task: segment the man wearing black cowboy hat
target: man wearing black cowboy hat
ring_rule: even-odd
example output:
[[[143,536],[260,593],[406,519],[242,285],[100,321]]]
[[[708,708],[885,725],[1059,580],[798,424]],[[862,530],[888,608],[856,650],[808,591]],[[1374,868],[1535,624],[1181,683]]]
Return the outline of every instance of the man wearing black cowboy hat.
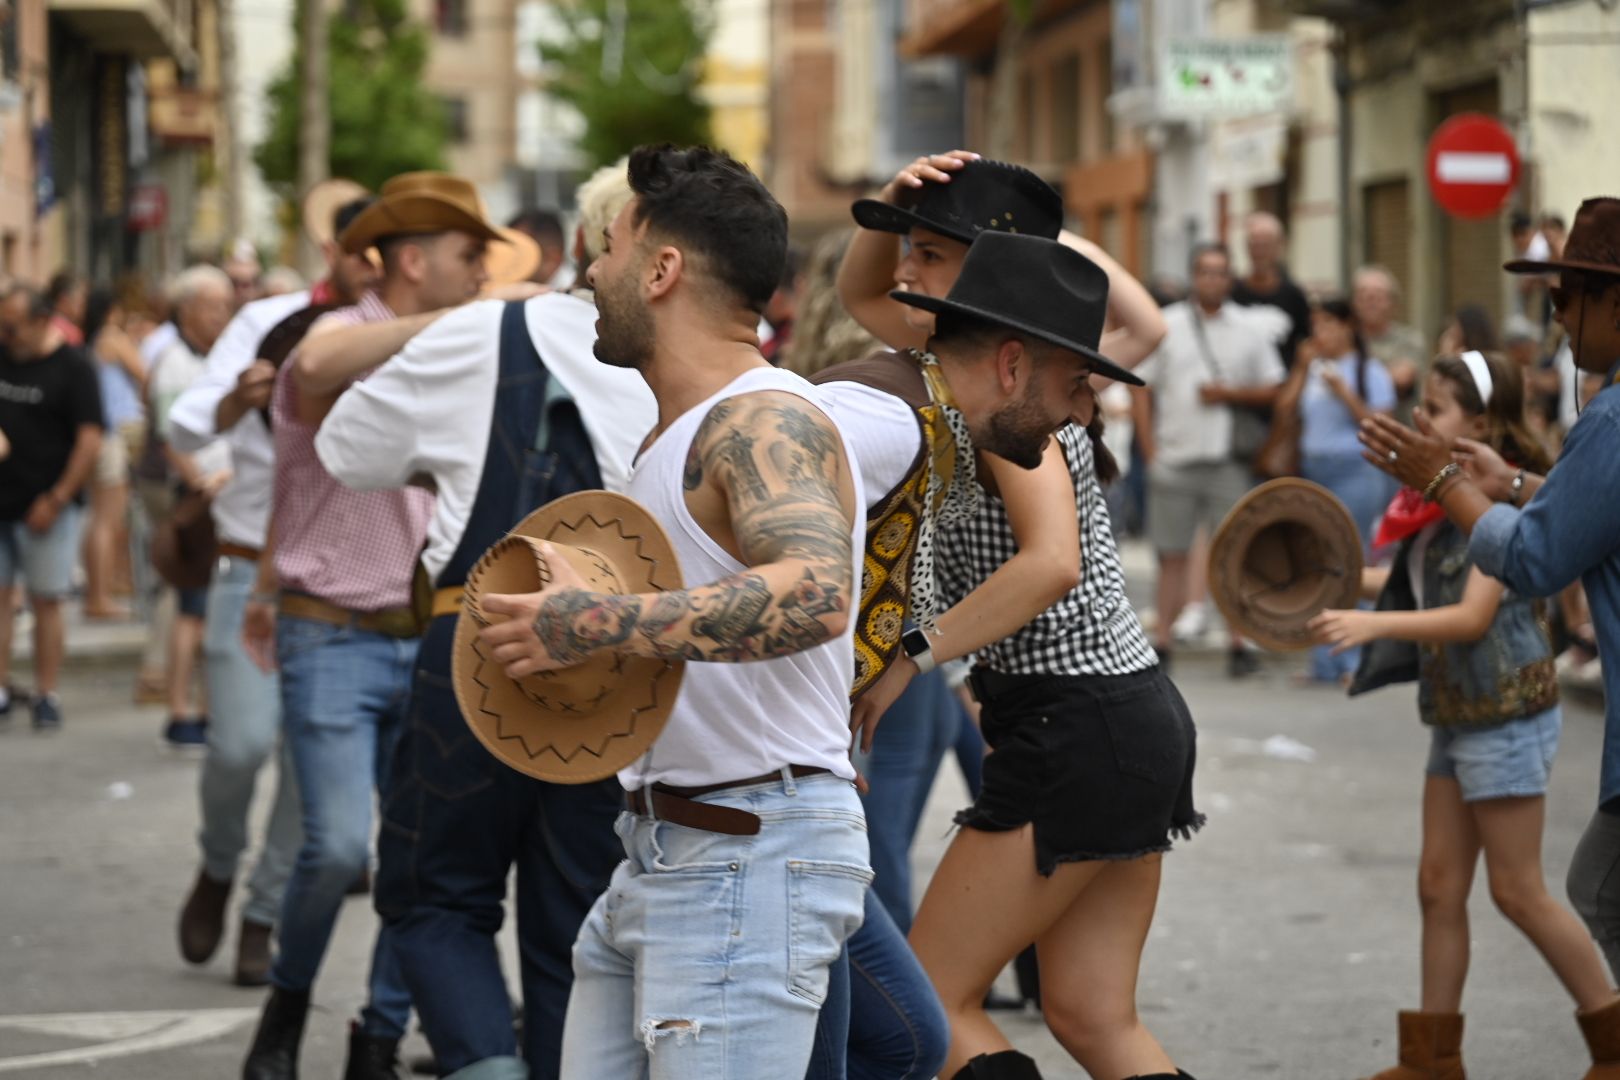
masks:
[[[1557,317],[1568,334],[1576,365],[1585,372],[1603,375],[1605,384],[1570,430],[1558,462],[1545,479],[1511,467],[1479,443],[1461,439],[1455,448],[1431,434],[1419,414],[1417,432],[1381,416],[1365,423],[1361,434],[1368,460],[1438,502],[1458,527],[1471,535],[1470,560],[1515,591],[1529,596],[1554,596],[1578,577],[1586,588],[1603,662],[1607,705],[1598,808],[1578,847],[1568,875],[1569,898],[1601,946],[1613,973],[1620,979],[1620,790],[1620,473],[1620,288],[1620,198],[1592,198],[1583,203],[1559,258],[1508,262],[1510,273],[1559,274],[1559,284],[1548,289]],[[1590,1075],[1620,1075],[1620,1003],[1577,1016],[1597,1067]]]

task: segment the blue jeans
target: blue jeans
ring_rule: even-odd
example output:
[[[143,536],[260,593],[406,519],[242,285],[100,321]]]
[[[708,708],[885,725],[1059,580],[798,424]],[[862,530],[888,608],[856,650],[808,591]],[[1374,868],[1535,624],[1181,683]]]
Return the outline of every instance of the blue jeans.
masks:
[[[1393,481],[1357,454],[1303,454],[1301,462],[1303,478],[1324,486],[1343,502],[1355,522],[1365,550],[1370,540],[1374,526],[1392,499],[1396,489]],[[1334,657],[1331,647],[1317,646],[1311,650],[1310,674],[1314,680],[1335,682],[1346,676],[1353,676],[1359,665],[1361,650],[1357,647]]]
[[[278,927],[278,952],[271,974],[272,984],[287,991],[306,992],[313,985],[347,891],[368,863],[372,829],[372,789],[385,779],[408,702],[416,639],[399,639],[317,621],[281,616],[277,625],[277,648],[281,677],[284,728],[302,802],[303,843],[285,892]],[[405,1034],[411,1004],[394,959],[391,934],[385,925],[374,948],[368,1006],[362,1013],[362,1029],[369,1035],[394,1039]]]
[[[863,800],[866,809],[874,880],[873,889],[902,935],[909,931],[912,915],[910,848],[943,756],[955,743],[967,717],[939,670],[915,679],[880,719],[864,771],[871,787]]]
[[[244,610],[254,585],[257,563],[239,557],[222,558],[208,593],[204,650],[210,714],[207,749],[199,782],[201,821],[198,838],[206,875],[216,882],[233,881],[247,843],[248,816],[259,772],[280,742],[281,714],[277,675],[264,673],[245,653],[241,636]],[[243,919],[262,925],[274,924],[301,840],[300,812],[293,766],[283,745],[264,846],[249,881]]]
[[[809,1063],[818,1014],[828,992],[830,969],[863,917],[864,897],[872,876],[861,806],[851,784],[828,775],[794,780],[785,770],[782,780],[700,796],[701,801],[739,808],[761,816],[758,836],[733,836],[693,829],[626,812],[615,823],[627,856],[586,920],[574,951],[575,983],[565,1024],[562,1075],[567,1080],[703,1080],[802,1076]]]
[[[382,817],[375,902],[392,933],[396,955],[424,1031],[442,1071],[457,1074],[485,1061],[485,1073],[555,1080],[560,1064],[563,1021],[573,980],[571,953],[581,925],[623,855],[613,827],[624,801],[617,778],[582,785],[557,785],[536,780],[503,764],[483,747],[462,717],[448,673],[456,618],[436,618],[423,640],[407,726],[399,741]],[[503,921],[508,879],[515,864],[517,872],[515,905],[525,1022],[521,1060],[512,1025],[512,1007],[494,938]],[[495,1061],[505,1060],[506,1073],[495,1072]]]

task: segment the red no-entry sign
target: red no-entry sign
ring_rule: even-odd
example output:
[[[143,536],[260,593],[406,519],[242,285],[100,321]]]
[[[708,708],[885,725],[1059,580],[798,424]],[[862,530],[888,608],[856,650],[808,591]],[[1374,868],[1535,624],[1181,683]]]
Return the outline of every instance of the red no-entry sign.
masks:
[[[1482,218],[1496,214],[1505,205],[1519,178],[1520,162],[1514,138],[1507,128],[1494,118],[1481,114],[1468,113],[1450,117],[1436,130],[1428,145],[1427,176],[1432,194],[1439,205],[1449,213],[1462,218]]]

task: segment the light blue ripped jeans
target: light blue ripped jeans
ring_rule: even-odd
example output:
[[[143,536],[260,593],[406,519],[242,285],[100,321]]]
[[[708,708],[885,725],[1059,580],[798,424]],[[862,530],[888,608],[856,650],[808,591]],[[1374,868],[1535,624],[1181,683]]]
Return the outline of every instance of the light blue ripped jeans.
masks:
[[[828,775],[794,780],[785,770],[783,780],[700,796],[700,801],[743,809],[761,816],[762,828],[756,836],[733,836],[697,830],[630,813],[621,814],[615,827],[628,855],[587,917],[574,950],[575,981],[564,1028],[562,1080],[719,1080],[804,1076],[832,963],[863,918],[864,895],[872,878],[863,811],[852,784]]]

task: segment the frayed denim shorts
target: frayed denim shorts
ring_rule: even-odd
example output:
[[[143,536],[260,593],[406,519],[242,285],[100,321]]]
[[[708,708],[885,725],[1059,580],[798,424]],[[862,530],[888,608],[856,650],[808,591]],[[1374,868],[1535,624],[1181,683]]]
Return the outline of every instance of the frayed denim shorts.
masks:
[[[1532,716],[1486,727],[1433,727],[1426,775],[1457,780],[1464,802],[1545,795],[1561,732],[1562,716],[1558,706]]]

